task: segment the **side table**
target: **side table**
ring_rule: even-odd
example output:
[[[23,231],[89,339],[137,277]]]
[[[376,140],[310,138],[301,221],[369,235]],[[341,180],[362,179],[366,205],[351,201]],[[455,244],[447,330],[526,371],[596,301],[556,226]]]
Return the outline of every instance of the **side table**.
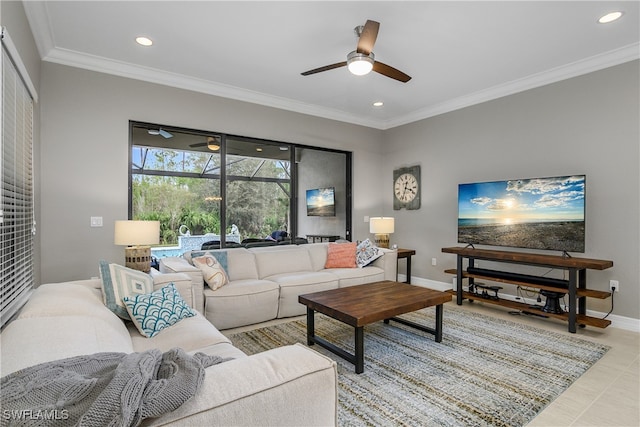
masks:
[[[397,248],[397,256],[398,260],[403,258],[406,259],[406,279],[405,283],[410,284],[411,282],[411,264],[412,256],[416,254],[416,251],[411,249],[407,249]],[[396,282],[397,280],[397,273],[396,275]]]

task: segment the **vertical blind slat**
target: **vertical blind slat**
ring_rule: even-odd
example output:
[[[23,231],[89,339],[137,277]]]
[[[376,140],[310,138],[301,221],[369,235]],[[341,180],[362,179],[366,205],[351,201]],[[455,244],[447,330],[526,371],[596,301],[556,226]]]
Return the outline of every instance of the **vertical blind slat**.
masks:
[[[0,175],[2,182],[0,189],[0,326],[4,326],[27,300],[32,291],[34,278],[33,273],[33,226],[34,218],[32,152],[33,102],[21,78],[6,51],[4,42],[0,66],[2,73],[2,94],[1,115],[2,129],[0,155]]]

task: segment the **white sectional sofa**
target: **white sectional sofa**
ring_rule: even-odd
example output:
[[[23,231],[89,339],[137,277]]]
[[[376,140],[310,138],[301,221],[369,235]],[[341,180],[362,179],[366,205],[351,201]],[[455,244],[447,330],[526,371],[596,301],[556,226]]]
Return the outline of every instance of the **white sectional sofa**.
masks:
[[[202,288],[203,302],[198,301],[206,318],[220,330],[258,323],[278,318],[283,318],[304,314],[306,309],[298,300],[298,296],[307,293],[386,280],[396,280],[397,251],[388,249],[380,249],[384,254],[369,265],[361,268],[325,268],[329,243],[315,243],[311,244],[224,249],[204,251],[188,251],[181,257],[169,257],[160,260],[160,272],[165,273],[184,273],[192,278],[194,289]],[[230,282],[215,291],[204,283],[202,271],[191,263],[192,258],[207,253],[214,254],[225,251],[227,262],[226,269]]]
[[[89,280],[42,285],[37,288],[18,316],[5,327],[0,336],[1,347],[0,372],[2,377],[32,365],[64,358],[103,352],[133,353],[155,348],[164,352],[179,346],[191,354],[199,352],[233,359],[206,368],[204,382],[196,395],[174,411],[157,418],[143,420],[143,425],[174,425],[185,426],[226,425],[287,425],[294,426],[336,425],[337,410],[336,363],[303,345],[287,346],[249,356],[238,349],[200,313],[182,320],[151,338],[143,337],[131,323],[123,321],[103,304],[100,278]],[[154,290],[172,281],[181,295],[191,306],[202,310],[202,284],[194,286],[190,278],[182,274],[166,275],[156,274],[154,278]]]

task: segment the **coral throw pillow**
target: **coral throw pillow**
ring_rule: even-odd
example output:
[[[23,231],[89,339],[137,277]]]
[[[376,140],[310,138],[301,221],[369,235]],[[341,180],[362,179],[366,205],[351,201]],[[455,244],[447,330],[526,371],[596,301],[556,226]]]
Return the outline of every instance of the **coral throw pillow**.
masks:
[[[334,268],[356,268],[356,251],[357,245],[354,241],[349,243],[329,243],[328,248],[327,259],[325,265],[325,269]]]

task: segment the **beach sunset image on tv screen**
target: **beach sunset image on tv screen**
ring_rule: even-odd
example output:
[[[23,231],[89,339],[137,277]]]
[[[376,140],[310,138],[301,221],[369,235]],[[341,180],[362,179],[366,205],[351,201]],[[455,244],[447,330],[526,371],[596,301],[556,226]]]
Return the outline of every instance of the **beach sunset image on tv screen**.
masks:
[[[461,243],[580,252],[584,252],[585,246],[585,175],[527,179],[461,184],[458,189],[458,242]]]
[[[326,188],[322,188],[307,190],[306,194],[307,216],[335,216],[335,191],[334,187],[328,187]]]

